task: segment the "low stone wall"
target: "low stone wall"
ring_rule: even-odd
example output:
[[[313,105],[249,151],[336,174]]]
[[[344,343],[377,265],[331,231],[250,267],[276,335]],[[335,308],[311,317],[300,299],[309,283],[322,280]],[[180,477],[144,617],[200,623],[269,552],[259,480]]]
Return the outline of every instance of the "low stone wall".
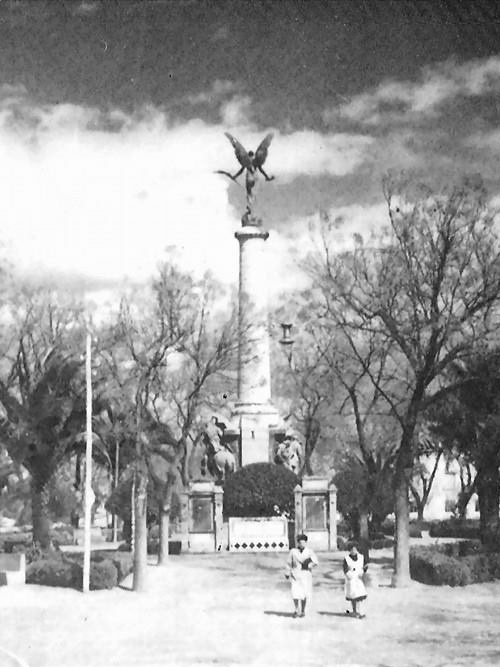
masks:
[[[264,517],[248,518],[230,517],[228,525],[228,530],[229,552],[287,552],[289,549],[288,530],[288,522],[286,518],[282,517]]]

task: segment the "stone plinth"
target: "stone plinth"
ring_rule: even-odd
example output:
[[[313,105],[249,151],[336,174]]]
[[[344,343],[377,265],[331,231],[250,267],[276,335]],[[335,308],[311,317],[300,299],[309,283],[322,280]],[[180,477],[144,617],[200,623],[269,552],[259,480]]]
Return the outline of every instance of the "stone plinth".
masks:
[[[188,491],[182,494],[181,502],[183,531],[182,548],[192,553],[205,553],[214,552],[221,548],[223,540],[223,488],[210,481],[199,481],[190,483]]]
[[[317,551],[337,551],[336,495],[337,491],[335,485],[324,478],[314,477],[304,477],[301,485],[297,485],[295,489],[295,536],[304,532],[308,538],[308,546]]]

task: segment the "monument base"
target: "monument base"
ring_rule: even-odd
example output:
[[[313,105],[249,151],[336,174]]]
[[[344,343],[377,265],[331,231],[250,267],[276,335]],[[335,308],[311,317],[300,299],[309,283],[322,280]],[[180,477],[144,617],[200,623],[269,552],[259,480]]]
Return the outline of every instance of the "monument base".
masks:
[[[233,417],[237,417],[239,422],[239,437],[240,441],[239,454],[239,465],[244,466],[252,463],[273,462],[275,454],[275,441],[274,434],[280,430],[281,422],[278,411],[271,404],[241,403],[236,403],[233,413]]]

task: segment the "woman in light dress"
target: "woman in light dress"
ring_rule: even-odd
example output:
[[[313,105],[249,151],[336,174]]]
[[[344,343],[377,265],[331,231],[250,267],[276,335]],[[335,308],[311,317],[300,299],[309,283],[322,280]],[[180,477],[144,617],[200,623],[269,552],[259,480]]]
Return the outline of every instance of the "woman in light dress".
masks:
[[[297,547],[290,550],[289,556],[286,568],[285,577],[291,581],[291,593],[295,608],[294,617],[304,617],[306,608],[307,601],[311,598],[312,590],[312,568],[318,564],[317,558],[313,550],[307,547],[307,536],[302,534],[297,537]]]
[[[345,596],[347,600],[351,602],[352,610],[347,610],[345,614],[352,615],[357,618],[364,618],[363,607],[364,601],[367,596],[366,589],[362,577],[368,566],[365,562],[363,554],[358,552],[356,545],[353,545],[343,561],[343,568],[345,579]]]

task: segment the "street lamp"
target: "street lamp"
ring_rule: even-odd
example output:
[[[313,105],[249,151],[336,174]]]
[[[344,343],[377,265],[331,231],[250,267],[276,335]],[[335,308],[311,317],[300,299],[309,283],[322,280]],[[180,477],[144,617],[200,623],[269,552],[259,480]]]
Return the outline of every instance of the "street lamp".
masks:
[[[292,358],[292,349],[294,342],[294,340],[291,335],[292,323],[281,323],[282,333],[282,337],[279,342],[282,346],[286,353],[289,364],[291,364]]]

